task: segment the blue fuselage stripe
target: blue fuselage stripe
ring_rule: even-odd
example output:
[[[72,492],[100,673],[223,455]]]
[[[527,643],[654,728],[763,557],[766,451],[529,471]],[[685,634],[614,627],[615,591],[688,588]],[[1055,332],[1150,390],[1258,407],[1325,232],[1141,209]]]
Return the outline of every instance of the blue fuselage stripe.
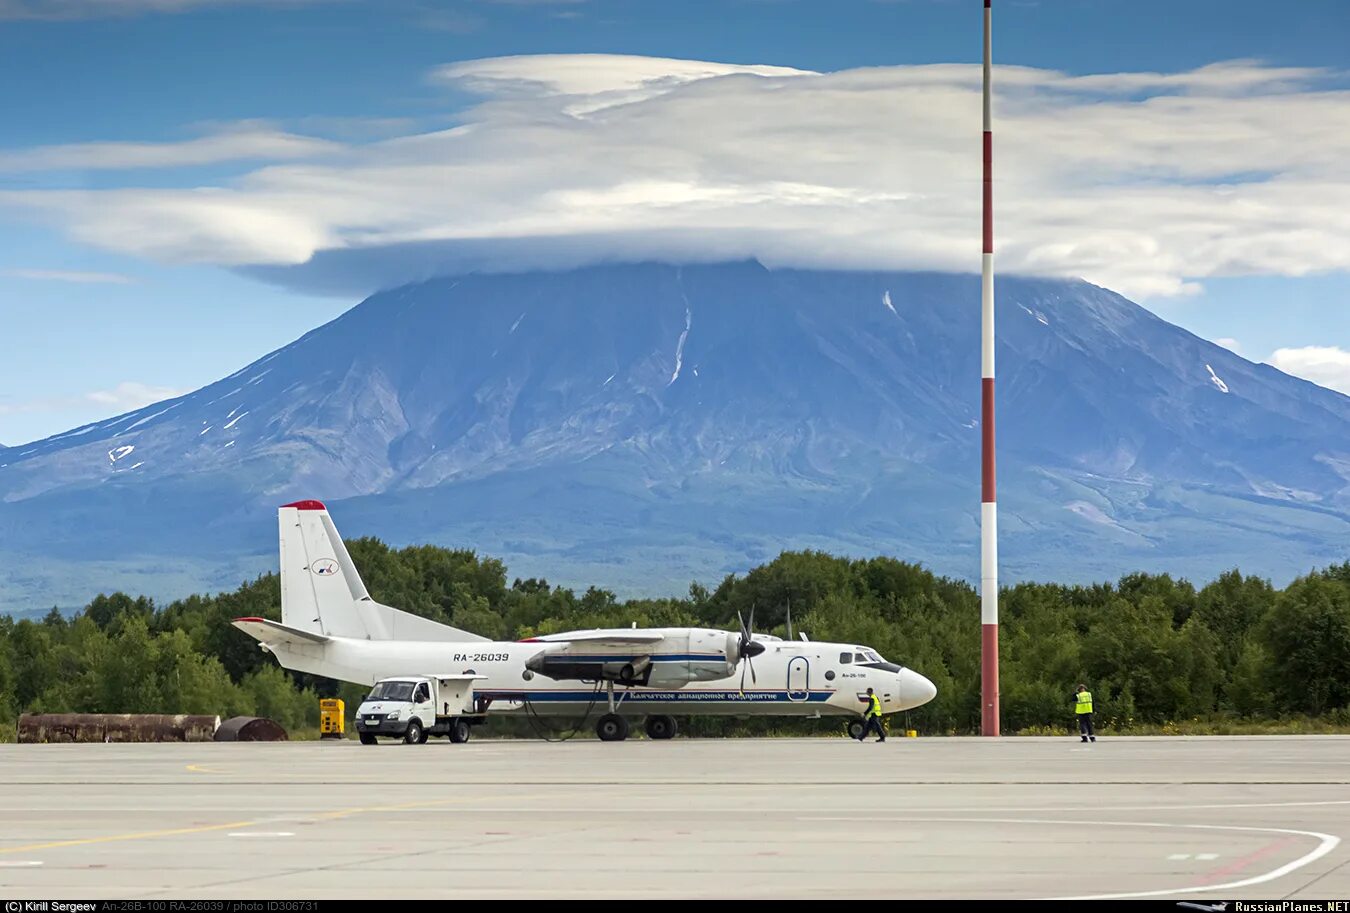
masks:
[[[832,691],[792,692],[801,697],[790,697],[788,691],[747,691],[743,695],[739,691],[671,690],[628,689],[620,693],[624,702],[716,702],[739,703],[787,702],[827,702],[836,693]],[[538,702],[576,702],[587,703],[605,698],[604,690],[566,691],[486,690],[480,692],[483,696],[499,699],[525,699]]]

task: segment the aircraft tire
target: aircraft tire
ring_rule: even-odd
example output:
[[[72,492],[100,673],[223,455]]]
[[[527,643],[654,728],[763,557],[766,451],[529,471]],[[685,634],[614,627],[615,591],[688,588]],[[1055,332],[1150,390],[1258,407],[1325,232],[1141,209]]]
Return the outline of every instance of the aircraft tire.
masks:
[[[623,741],[629,736],[629,725],[627,720],[619,714],[607,713],[599,718],[596,727],[597,736],[603,741]]]
[[[653,740],[668,740],[674,738],[678,730],[677,722],[673,717],[666,715],[654,715],[647,718],[645,722],[645,730],[648,737]]]
[[[424,732],[421,723],[414,719],[409,724],[404,736],[405,743],[410,745],[415,744],[421,744],[425,741],[424,736]]]
[[[860,720],[853,720],[848,723],[847,730],[849,737],[856,740],[860,738],[865,728],[865,724]]]

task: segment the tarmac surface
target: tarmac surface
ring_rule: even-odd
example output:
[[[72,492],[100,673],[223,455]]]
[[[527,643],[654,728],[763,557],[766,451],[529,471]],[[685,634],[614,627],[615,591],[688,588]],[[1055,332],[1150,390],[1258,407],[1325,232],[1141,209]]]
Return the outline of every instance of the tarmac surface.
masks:
[[[624,743],[497,741],[365,747],[354,742],[44,745],[0,745],[0,899],[92,898],[609,897],[828,898],[903,897],[1173,897],[1188,901],[1270,898],[1345,899],[1350,893],[1350,780],[1350,737],[1104,738],[1091,747],[1072,739],[891,739],[882,744],[835,739],[629,741]]]

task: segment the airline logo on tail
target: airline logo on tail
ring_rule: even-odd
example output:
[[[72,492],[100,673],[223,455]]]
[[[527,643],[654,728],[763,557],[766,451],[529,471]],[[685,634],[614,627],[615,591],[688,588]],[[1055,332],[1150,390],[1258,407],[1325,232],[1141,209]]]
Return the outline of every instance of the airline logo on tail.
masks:
[[[311,571],[318,576],[330,576],[338,573],[338,563],[333,558],[324,558],[314,561],[311,565]]]

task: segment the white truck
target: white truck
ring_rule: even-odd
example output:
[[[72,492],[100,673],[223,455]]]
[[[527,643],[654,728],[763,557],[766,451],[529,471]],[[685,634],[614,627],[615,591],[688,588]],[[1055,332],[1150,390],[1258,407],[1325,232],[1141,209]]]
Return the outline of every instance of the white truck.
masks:
[[[472,726],[484,720],[485,708],[478,708],[473,691],[475,681],[487,676],[471,674],[423,675],[385,678],[378,681],[359,706],[354,722],[362,745],[374,745],[379,736],[397,737],[408,744],[423,744],[432,736],[445,736],[455,744],[469,741]]]

